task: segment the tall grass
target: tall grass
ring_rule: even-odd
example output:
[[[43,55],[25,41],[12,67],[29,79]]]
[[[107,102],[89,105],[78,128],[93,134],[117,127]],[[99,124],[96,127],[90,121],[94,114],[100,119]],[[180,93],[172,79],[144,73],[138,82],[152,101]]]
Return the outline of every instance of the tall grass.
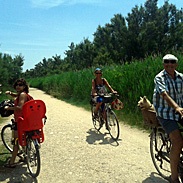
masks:
[[[152,56],[143,61],[134,61],[133,63],[124,65],[118,65],[106,66],[102,68],[103,72],[103,77],[105,77],[113,88],[119,92],[120,98],[123,102],[125,107],[123,111],[118,111],[117,113],[120,118],[124,120],[128,123],[132,125],[141,126],[142,122],[142,118],[139,110],[137,106],[137,103],[140,97],[146,95],[151,101],[154,87],[154,78],[156,74],[160,72],[163,68],[162,61],[162,57],[152,57]],[[91,90],[91,81],[94,77],[93,70],[94,72],[94,68],[79,71],[71,72],[66,72],[59,75],[54,75],[42,78],[32,79],[29,81],[32,87],[37,87],[58,98],[64,100],[71,100],[80,104],[89,105],[90,96]],[[181,55],[178,55],[179,60],[179,65],[178,70],[183,72],[183,65],[181,61],[183,58]]]

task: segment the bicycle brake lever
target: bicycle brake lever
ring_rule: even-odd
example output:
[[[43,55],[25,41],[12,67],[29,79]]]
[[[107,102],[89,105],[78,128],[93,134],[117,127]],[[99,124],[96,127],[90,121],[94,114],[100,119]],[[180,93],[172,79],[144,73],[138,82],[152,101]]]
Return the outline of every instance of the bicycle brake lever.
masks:
[[[44,126],[46,123],[47,117],[45,115],[44,120]]]

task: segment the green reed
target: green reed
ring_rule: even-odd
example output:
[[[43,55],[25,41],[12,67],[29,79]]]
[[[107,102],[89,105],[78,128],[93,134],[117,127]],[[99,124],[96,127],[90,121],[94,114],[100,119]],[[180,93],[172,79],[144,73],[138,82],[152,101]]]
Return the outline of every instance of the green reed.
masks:
[[[157,57],[149,56],[146,60],[140,61],[135,61],[131,64],[119,65],[113,65],[109,66],[101,67],[103,71],[103,77],[105,77],[113,88],[119,93],[121,99],[124,104],[124,110],[116,112],[121,119],[123,119],[132,125],[141,126],[142,122],[140,111],[137,106],[140,96],[147,96],[151,102],[154,88],[154,78],[156,74],[160,72],[163,68],[162,61],[162,56]],[[31,86],[39,88],[56,97],[63,100],[69,100],[73,101],[78,105],[80,104],[89,105],[91,89],[91,82],[94,77],[94,68],[91,68],[80,71],[66,72],[58,75],[54,75],[42,78],[32,79],[30,81]],[[181,61],[183,58],[181,55],[178,55],[179,60],[179,65],[178,70],[182,72],[183,70],[183,64]]]

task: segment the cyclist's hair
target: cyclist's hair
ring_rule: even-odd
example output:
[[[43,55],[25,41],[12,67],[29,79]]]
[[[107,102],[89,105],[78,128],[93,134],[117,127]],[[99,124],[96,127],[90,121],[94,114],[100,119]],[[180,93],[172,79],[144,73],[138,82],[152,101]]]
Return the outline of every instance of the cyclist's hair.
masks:
[[[22,78],[18,79],[17,79],[14,84],[13,86],[14,90],[19,82],[20,83],[24,85],[25,87],[23,91],[26,93],[29,93],[29,87],[26,81]]]

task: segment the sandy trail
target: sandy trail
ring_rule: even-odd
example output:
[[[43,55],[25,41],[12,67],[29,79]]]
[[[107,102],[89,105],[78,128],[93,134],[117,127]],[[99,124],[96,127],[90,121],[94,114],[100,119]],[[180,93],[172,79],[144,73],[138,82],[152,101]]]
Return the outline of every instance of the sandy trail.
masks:
[[[46,102],[47,110],[47,122],[44,128],[45,140],[41,147],[41,161],[42,161],[40,174],[36,180],[30,177],[25,164],[20,164],[14,169],[6,169],[0,166],[0,182],[7,183],[30,183],[34,182],[43,183],[118,183],[166,183],[166,181],[157,175],[156,171],[152,163],[149,151],[149,134],[145,132],[132,128],[121,123],[120,127],[121,131],[120,137],[117,143],[112,140],[104,127],[101,131],[103,133],[97,133],[94,129],[92,124],[90,112],[84,110],[84,109],[73,106],[50,96],[39,90],[31,88],[29,93],[36,99],[41,99]]]

